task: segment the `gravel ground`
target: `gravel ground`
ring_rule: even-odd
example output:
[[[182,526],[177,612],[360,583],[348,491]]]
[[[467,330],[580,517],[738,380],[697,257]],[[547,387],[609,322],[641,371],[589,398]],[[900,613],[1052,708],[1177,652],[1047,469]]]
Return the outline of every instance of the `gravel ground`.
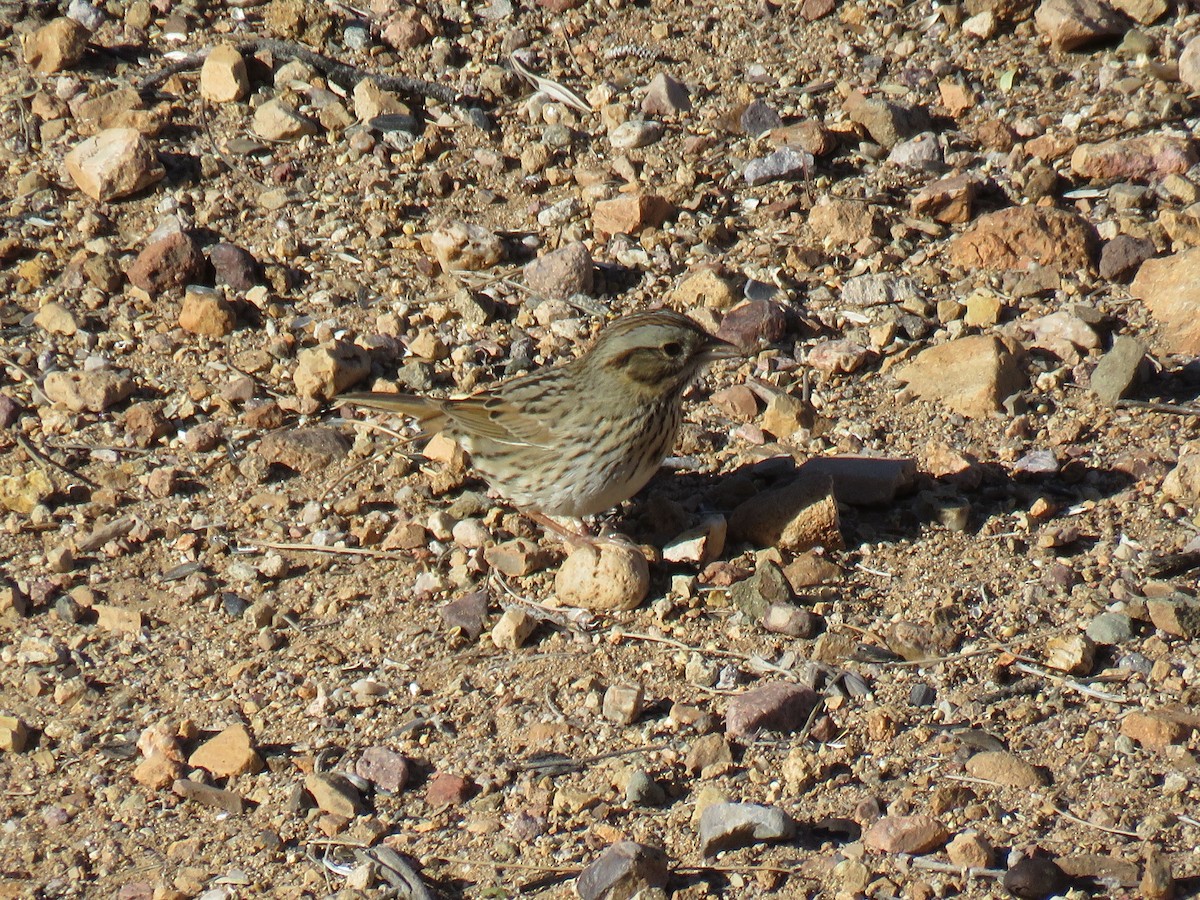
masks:
[[[0,0],[0,779],[0,897],[613,897],[783,897],[1194,896],[1200,893],[1197,644],[1200,337],[1191,333],[1200,301],[1200,118],[1200,14],[1151,2],[968,0],[965,6],[810,0],[715,7],[653,0],[398,4],[108,2],[65,7]],[[716,364],[689,390],[680,445],[651,485],[599,523],[641,545],[651,577],[634,609],[600,609],[611,584],[571,591],[562,542],[490,496],[451,446],[412,447],[405,423],[332,409],[329,399],[350,387],[460,393],[578,355],[613,316],[666,303],[746,348],[746,359]],[[764,540],[763,520],[779,514],[810,530]],[[826,505],[795,502],[791,486],[815,484]],[[364,74],[426,80],[369,89]],[[612,846],[643,861],[618,875]],[[671,550],[694,527],[704,546]]]

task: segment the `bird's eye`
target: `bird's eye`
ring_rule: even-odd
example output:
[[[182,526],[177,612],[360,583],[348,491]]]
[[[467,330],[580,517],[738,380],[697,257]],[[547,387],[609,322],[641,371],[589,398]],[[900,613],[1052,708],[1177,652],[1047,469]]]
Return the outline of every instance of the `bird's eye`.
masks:
[[[679,357],[683,351],[682,345],[678,342],[667,342],[662,346],[662,350],[668,357],[675,358]]]

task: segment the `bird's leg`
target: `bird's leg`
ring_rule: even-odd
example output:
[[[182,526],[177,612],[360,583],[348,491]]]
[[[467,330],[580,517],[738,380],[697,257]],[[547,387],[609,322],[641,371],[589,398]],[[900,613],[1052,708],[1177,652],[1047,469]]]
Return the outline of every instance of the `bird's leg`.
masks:
[[[546,530],[560,537],[570,548],[577,548],[581,546],[597,547],[601,544],[606,543],[632,547],[632,542],[624,535],[617,533],[613,535],[601,535],[593,534],[582,520],[571,520],[579,525],[574,529],[542,513],[526,510],[525,515],[532,520],[543,526]]]

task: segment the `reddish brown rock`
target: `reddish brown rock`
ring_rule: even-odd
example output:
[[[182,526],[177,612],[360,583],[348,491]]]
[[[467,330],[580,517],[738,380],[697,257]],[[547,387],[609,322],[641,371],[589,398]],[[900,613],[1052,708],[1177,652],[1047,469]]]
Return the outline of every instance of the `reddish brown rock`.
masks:
[[[1132,712],[1122,719],[1120,733],[1130,738],[1148,750],[1161,751],[1174,744],[1181,744],[1188,735],[1189,729],[1180,722],[1163,715],[1151,713]]]
[[[1024,206],[1000,210],[980,217],[972,228],[955,239],[950,246],[949,254],[951,263],[969,270],[984,269],[1024,269],[1034,263],[1068,272],[1091,268],[1096,242],[1095,231],[1089,223],[1076,213],[1046,207]]]
[[[204,271],[206,261],[197,242],[186,232],[174,231],[147,245],[139,254],[126,274],[131,284],[153,295],[172,288],[182,287],[199,279]]]
[[[734,698],[730,701],[726,714],[726,732],[731,738],[744,737],[763,730],[782,732],[795,732],[803,727],[820,699],[819,695],[810,689],[796,684],[777,682],[749,691]]]
[[[438,772],[431,777],[427,787],[425,799],[433,807],[450,806],[458,806],[466,802],[478,792],[478,786],[470,780],[461,776],[443,772]]]
[[[745,351],[751,350],[762,344],[769,344],[781,340],[787,332],[787,319],[786,314],[780,305],[769,300],[751,300],[730,311],[722,320],[717,336]]]
[[[911,206],[913,215],[931,217],[938,221],[949,224],[966,222],[971,219],[979,187],[977,179],[967,174],[959,174],[940,179],[925,187],[913,198]]]
[[[1077,174],[1094,180],[1105,181],[1118,179],[1159,180],[1170,174],[1184,174],[1200,159],[1194,141],[1189,137],[1159,134],[1149,134],[1092,144],[1082,144],[1075,149],[1071,157],[1071,168]]]
[[[1035,21],[1038,32],[1047,36],[1055,49],[1070,51],[1109,38],[1120,36],[1127,30],[1128,24],[1122,17],[1097,0],[1043,0],[1035,14]]]
[[[674,212],[674,206],[663,197],[652,194],[630,194],[597,203],[593,213],[593,228],[598,234],[612,235],[621,233],[635,235],[647,228],[658,227]]]
[[[863,834],[863,842],[868,848],[887,853],[900,853],[918,855],[928,853],[943,846],[949,838],[949,833],[941,823],[927,815],[889,816],[881,819]]]
[[[344,457],[349,452],[349,445],[345,438],[333,428],[321,426],[314,426],[273,432],[265,436],[258,445],[258,454],[270,464],[277,464],[304,474],[311,474],[325,470],[336,461]]]

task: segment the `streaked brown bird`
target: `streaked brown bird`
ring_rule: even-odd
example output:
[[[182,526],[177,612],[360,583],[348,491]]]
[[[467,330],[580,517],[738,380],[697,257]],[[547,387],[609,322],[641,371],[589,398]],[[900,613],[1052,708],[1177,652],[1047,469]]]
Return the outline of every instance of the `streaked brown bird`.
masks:
[[[461,399],[440,399],[411,395],[374,392],[344,394],[338,401],[403,414],[417,419],[425,436],[442,431],[460,443],[470,457],[472,467],[505,499],[545,523],[545,516],[580,518],[607,510],[637,493],[652,477],[673,447],[682,417],[682,393],[704,364],[741,355],[734,346],[707,333],[688,317],[667,309],[626,315],[606,327],[589,350],[573,361],[507,380],[477,394]]]

